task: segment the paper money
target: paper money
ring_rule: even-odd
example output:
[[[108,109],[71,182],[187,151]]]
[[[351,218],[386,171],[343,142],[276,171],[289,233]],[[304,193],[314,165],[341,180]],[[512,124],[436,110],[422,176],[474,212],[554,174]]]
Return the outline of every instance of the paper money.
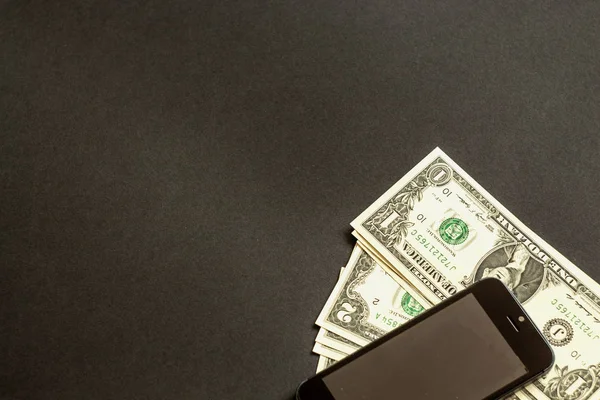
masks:
[[[357,349],[351,346],[352,342],[363,346],[380,337],[391,330],[399,326],[424,310],[423,306],[411,296],[408,292],[386,273],[376,261],[356,245],[345,269],[318,318],[316,323],[323,328],[350,341],[350,346],[346,343],[331,346],[349,354]]]
[[[334,349],[324,345],[320,343],[315,343],[313,348],[313,352],[319,355],[338,361],[342,359],[348,355],[346,354],[338,351]]]
[[[341,336],[327,330],[321,327],[314,342],[320,343],[326,346],[343,353],[348,354],[348,355],[361,348],[361,346]]]
[[[519,397],[518,396],[514,394],[510,394],[509,396],[504,398],[504,400],[519,400]]]
[[[332,359],[328,358],[324,356],[319,356],[319,358],[316,371],[317,373],[327,368],[335,363],[336,361]]]
[[[320,328],[317,335],[315,341],[335,350],[336,350],[345,354],[350,354],[357,350],[361,346],[347,339],[327,330],[323,328]],[[340,279],[346,267],[342,267],[339,275],[338,280]]]
[[[436,149],[351,223],[358,238],[362,241],[402,278],[410,282],[406,289],[411,292],[414,288],[431,303],[436,304],[484,277],[494,277],[502,281],[516,296],[553,347],[556,358],[555,366],[543,378],[515,393],[521,399],[573,400],[600,400],[600,286],[522,223],[440,150]],[[326,329],[339,334],[337,327],[326,325]]]

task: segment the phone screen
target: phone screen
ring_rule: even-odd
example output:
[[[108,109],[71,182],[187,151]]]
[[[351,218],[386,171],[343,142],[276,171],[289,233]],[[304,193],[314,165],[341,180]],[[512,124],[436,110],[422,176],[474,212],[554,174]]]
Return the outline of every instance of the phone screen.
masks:
[[[359,400],[368,399],[391,400],[403,399],[420,400],[445,400],[449,399],[472,400],[481,400],[526,374],[528,370],[501,334],[473,294],[469,294],[337,370],[321,378],[336,400]]]

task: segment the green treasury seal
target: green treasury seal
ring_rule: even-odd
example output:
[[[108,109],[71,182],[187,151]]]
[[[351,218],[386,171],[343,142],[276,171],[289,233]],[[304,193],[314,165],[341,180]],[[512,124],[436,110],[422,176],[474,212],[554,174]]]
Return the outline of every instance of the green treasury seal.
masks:
[[[408,293],[405,293],[401,299],[401,305],[403,310],[409,315],[413,317],[421,313],[425,308]]]
[[[456,218],[450,218],[441,223],[439,230],[439,233],[442,239],[447,243],[453,245],[458,245],[463,243],[467,239],[469,232],[468,227],[465,222],[460,219]]]

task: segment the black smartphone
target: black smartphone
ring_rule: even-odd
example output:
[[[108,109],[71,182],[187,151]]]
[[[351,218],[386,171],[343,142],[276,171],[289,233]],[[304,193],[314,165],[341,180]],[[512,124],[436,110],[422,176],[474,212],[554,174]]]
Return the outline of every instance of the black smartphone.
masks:
[[[298,388],[296,396],[298,400],[445,400],[451,399],[470,400],[495,399],[538,377],[550,368],[554,360],[554,355],[550,346],[518,302],[501,281],[491,278],[480,281],[425,312],[302,383]]]

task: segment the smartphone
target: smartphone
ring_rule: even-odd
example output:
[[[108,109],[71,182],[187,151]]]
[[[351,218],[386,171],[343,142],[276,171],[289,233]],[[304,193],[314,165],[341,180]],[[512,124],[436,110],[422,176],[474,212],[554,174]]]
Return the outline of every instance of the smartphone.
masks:
[[[418,316],[302,383],[297,389],[296,398],[300,400],[444,400],[452,399],[471,400],[493,399],[510,392],[541,375],[550,368],[554,360],[553,350],[516,299],[500,280],[489,278],[478,282]]]

